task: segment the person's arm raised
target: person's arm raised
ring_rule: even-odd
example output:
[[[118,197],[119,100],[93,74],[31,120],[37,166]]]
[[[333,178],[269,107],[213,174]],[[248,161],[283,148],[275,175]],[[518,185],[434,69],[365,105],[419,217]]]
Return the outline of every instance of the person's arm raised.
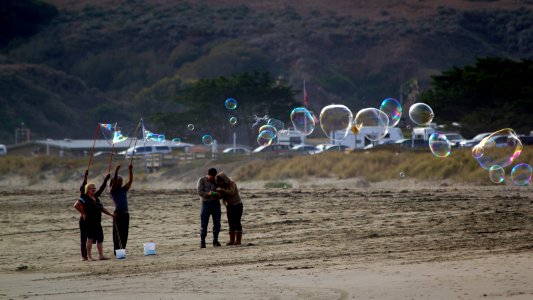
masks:
[[[132,184],[133,180],[133,167],[131,163],[128,167],[128,171],[129,173],[128,177],[128,181],[124,187],[126,192],[127,191],[130,189],[130,188]]]
[[[88,172],[90,171],[86,170],[84,175],[84,179],[81,186],[80,187],[80,198],[85,192],[85,185],[87,184],[88,174]]]
[[[110,174],[107,174],[105,178],[103,183],[99,189],[96,193],[96,197],[99,197],[101,194],[105,189],[107,185],[107,183],[110,178]]]
[[[120,167],[120,165],[119,164],[116,168],[113,179],[112,178],[111,186],[111,190],[115,190],[116,189],[121,187],[118,184],[118,174]]]

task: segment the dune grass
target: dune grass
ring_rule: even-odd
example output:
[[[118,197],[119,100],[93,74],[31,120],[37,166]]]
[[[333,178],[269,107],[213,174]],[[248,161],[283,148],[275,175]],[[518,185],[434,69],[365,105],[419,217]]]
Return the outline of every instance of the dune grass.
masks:
[[[276,183],[280,182],[284,183],[291,179],[304,180],[308,178],[328,178],[337,179],[362,178],[370,182],[400,179],[400,173],[404,173],[406,178],[431,181],[438,180],[449,180],[459,182],[472,182],[482,184],[492,184],[489,179],[488,171],[480,167],[476,160],[472,158],[470,149],[455,150],[448,158],[436,158],[428,151],[397,151],[390,149],[374,151],[356,151],[348,154],[335,152],[313,155],[282,157],[250,156],[223,157],[215,161],[210,159],[186,161],[172,167],[164,167],[155,174],[145,174],[143,165],[139,163],[135,164],[134,172],[136,180],[145,181],[160,173],[166,178],[185,179],[189,177],[195,179],[209,167],[214,166],[227,172],[234,179],[240,181],[249,181],[262,180]],[[79,180],[87,167],[88,159],[72,159],[52,157],[26,157],[6,156],[0,158],[0,177],[15,175],[26,177],[32,182],[51,176],[60,182],[71,180]],[[91,168],[89,179],[103,176],[108,173],[109,162],[108,158],[94,158]],[[533,146],[527,146],[513,164],[505,168],[507,182],[509,182],[512,167],[519,163],[527,163],[533,166]],[[124,173],[129,162],[117,159],[113,163],[113,170],[118,163],[122,163]]]
[[[234,170],[233,176],[238,180],[271,180],[302,179],[306,177],[333,178],[343,179],[360,177],[370,181],[377,181],[399,179],[401,171],[409,178],[414,178],[422,180],[450,180],[462,182],[468,182],[491,183],[488,179],[488,171],[480,167],[476,160],[472,158],[470,149],[455,150],[448,158],[436,158],[428,151],[405,151],[401,152],[392,150],[366,151],[356,151],[348,154],[342,153],[326,153],[318,155],[302,156],[287,158],[268,158],[250,162]],[[533,147],[527,147],[513,165],[505,168],[506,175],[510,176],[512,166],[522,162],[533,165]]]

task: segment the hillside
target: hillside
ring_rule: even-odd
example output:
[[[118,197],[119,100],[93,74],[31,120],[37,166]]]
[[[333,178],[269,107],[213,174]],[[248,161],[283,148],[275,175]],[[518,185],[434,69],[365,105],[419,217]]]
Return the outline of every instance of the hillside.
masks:
[[[13,123],[24,121],[40,137],[90,136],[92,131],[82,124],[76,127],[65,126],[64,131],[53,130],[44,123],[64,123],[72,113],[67,109],[41,119],[31,117],[39,108],[13,100],[12,95],[22,94],[29,99],[43,98],[41,91],[56,94],[50,101],[66,104],[71,109],[81,113],[89,106],[94,113],[84,115],[84,122],[93,123],[109,118],[127,124],[147,110],[142,104],[131,100],[144,89],[167,82],[169,78],[196,79],[230,75],[239,72],[258,70],[270,71],[274,76],[286,79],[299,91],[305,78],[312,108],[316,110],[329,103],[344,103],[354,110],[370,105],[374,106],[385,97],[403,98],[400,88],[412,79],[416,79],[422,90],[427,87],[430,75],[452,67],[473,63],[477,57],[496,56],[514,59],[533,58],[533,1],[473,1],[400,1],[387,0],[373,1],[245,1],[102,1],[49,0],[57,9],[57,15],[32,36],[15,39],[0,50],[0,72],[1,84],[10,87],[9,95],[0,91],[2,101],[0,142],[12,142]],[[10,83],[16,76],[9,73],[22,68],[27,63],[62,74],[80,83],[79,88],[84,97],[74,97],[56,92],[56,85],[44,77],[30,78],[28,84],[40,86],[40,92]],[[7,102],[11,108],[9,112],[3,108]]]

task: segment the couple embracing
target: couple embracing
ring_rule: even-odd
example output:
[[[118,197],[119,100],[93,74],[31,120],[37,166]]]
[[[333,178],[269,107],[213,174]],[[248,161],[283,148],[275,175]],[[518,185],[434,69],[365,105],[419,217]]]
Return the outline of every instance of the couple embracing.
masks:
[[[207,229],[210,216],[213,220],[213,247],[220,247],[221,245],[218,239],[221,226],[221,211],[220,198],[226,207],[229,230],[229,235],[230,239],[227,245],[241,245],[242,231],[241,219],[243,211],[243,205],[238,190],[237,185],[223,172],[217,173],[217,169],[211,168],[206,176],[200,178],[197,184],[197,190],[202,202],[201,213],[201,229],[200,233],[201,241],[201,248],[206,248],[206,244],[205,240],[207,235]]]

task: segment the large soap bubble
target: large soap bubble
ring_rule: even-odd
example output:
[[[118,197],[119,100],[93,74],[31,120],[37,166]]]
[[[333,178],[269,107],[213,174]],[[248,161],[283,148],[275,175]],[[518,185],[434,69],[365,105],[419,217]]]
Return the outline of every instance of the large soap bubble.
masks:
[[[446,135],[438,133],[432,133],[429,139],[429,147],[434,156],[439,157],[447,157],[450,155],[451,151],[451,145],[449,141],[446,136]]]
[[[372,141],[376,141],[381,139],[385,137],[388,132],[389,123],[389,119],[387,115],[382,111],[375,108],[366,108],[359,111],[356,115],[352,129],[354,133],[361,131],[364,127],[368,129],[364,131],[365,137]]]
[[[314,130],[316,125],[314,119],[311,114],[306,108],[302,107],[297,108],[293,109],[290,115],[291,121],[296,131],[304,135],[310,135]]]
[[[320,125],[325,135],[333,141],[338,141],[343,140],[351,129],[353,120],[353,115],[349,108],[343,105],[333,105],[329,105],[323,108],[320,114]]]
[[[533,170],[531,166],[525,163],[522,163],[517,165],[512,169],[511,173],[511,177],[514,184],[521,186],[525,186],[529,184],[532,176]]]
[[[514,130],[507,128],[495,132],[486,137],[472,149],[473,156],[483,168],[489,170],[494,164],[504,168],[512,164],[515,159],[521,154],[523,147],[521,142]]]
[[[398,100],[397,100],[393,98],[388,98],[383,100],[380,106],[380,110],[386,114],[388,116],[389,120],[389,127],[393,127],[397,125],[399,122],[401,118],[402,112],[402,107]]]
[[[409,116],[411,120],[412,121],[416,124],[418,125],[425,126],[429,125],[432,121],[434,117],[434,115],[433,111],[430,106],[424,103],[416,103],[411,106],[409,112]]]
[[[504,182],[505,178],[505,170],[501,167],[497,165],[493,165],[489,170],[489,174],[490,180],[494,183],[498,184]]]

